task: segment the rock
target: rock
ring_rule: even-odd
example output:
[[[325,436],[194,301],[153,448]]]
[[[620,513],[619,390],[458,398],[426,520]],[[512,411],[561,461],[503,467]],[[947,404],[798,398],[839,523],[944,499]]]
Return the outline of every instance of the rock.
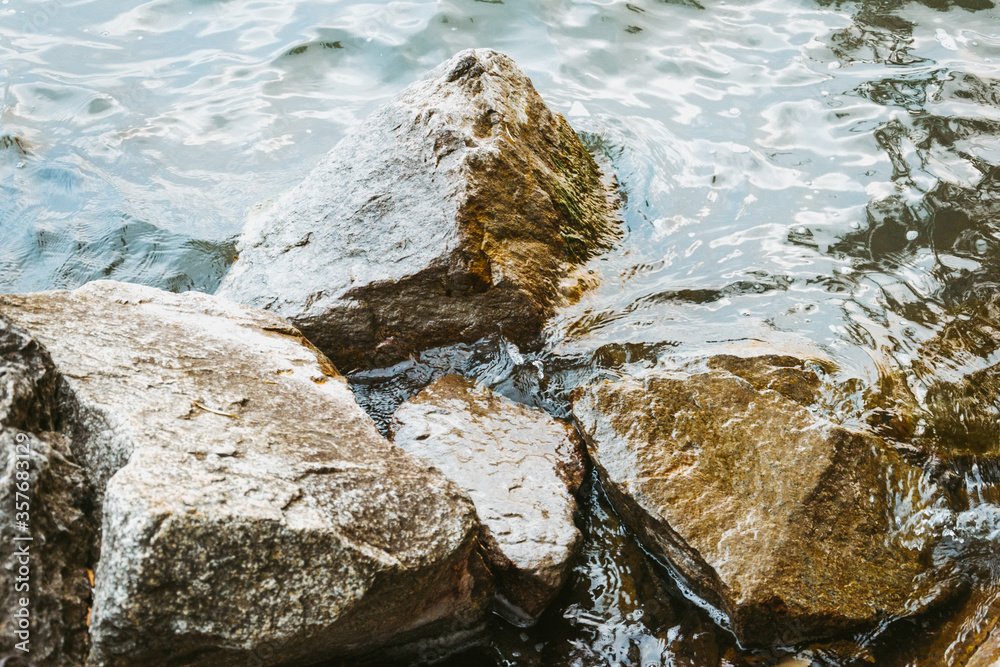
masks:
[[[952,382],[937,380],[927,390],[925,399],[929,414],[930,435],[920,440],[925,443],[931,442],[931,448],[939,454],[947,453],[952,456],[1000,456],[1000,363],[968,374]]]
[[[286,316],[345,372],[366,365],[389,365],[420,349],[457,342],[470,342],[498,330],[518,345],[534,339],[557,301],[571,268],[610,246],[618,236],[617,201],[590,154],[562,116],[551,112],[512,59],[489,49],[461,51],[379,109],[333,149],[308,178],[247,225],[238,247],[239,256],[216,294]]]
[[[783,396],[805,406],[813,405],[819,402],[822,382],[815,370],[809,366],[823,367],[818,362],[806,360],[794,356],[771,354],[746,357],[726,354],[712,356],[707,362],[707,368],[725,370],[745,380],[758,390],[772,389]]]
[[[0,538],[5,546],[0,575],[0,603],[5,611],[0,617],[0,653],[29,656],[37,667],[82,665],[87,655],[87,617],[92,595],[87,571],[95,527],[85,514],[88,485],[82,470],[75,462],[67,438],[56,430],[60,379],[49,354],[35,339],[0,315],[0,472]]]
[[[4,296],[0,308],[48,347],[76,402],[64,415],[74,448],[93,481],[104,512],[91,622],[92,660],[94,665],[241,665],[306,664],[321,660],[447,652],[477,640],[492,596],[491,582],[475,549],[478,525],[473,504],[458,487],[387,442],[355,402],[346,382],[326,359],[282,318],[201,294],[176,295],[136,285],[97,281],[74,291]]]
[[[914,293],[904,283],[886,288],[885,302],[896,317],[937,333],[914,349],[879,350],[887,363],[879,363],[881,388],[872,388],[869,421],[880,433],[909,442],[945,461],[1000,455],[1000,365],[996,364],[1000,341],[1000,167],[990,167],[972,187],[943,178],[917,206],[898,195],[869,203],[866,214],[869,224],[847,234],[829,249],[830,254],[847,255],[880,265],[879,270],[896,273],[919,253],[932,253],[936,261],[922,288]],[[994,82],[962,73],[935,94],[942,100],[990,103]],[[947,128],[942,136],[920,134],[924,145],[953,144],[956,136],[950,123],[928,118],[923,128]],[[907,133],[897,123],[889,142],[897,144]]]
[[[965,667],[993,667],[1000,663],[1000,630],[994,626],[994,628],[983,642],[965,664]]]
[[[29,333],[18,327],[0,313],[0,427],[7,429],[21,429],[32,432],[55,431],[57,427],[56,405],[59,387],[59,376],[49,353]]]
[[[915,441],[923,448],[945,459],[995,458],[1000,455],[1000,363],[995,363],[995,356],[1000,347],[1000,297],[995,296],[989,299],[972,299],[963,304],[964,317],[955,319],[943,328],[939,334],[921,345],[912,368],[914,377],[924,388],[919,406],[928,428]]]
[[[613,504],[649,552],[671,565],[690,589],[725,616],[735,635],[746,645],[792,644],[920,611],[949,592],[949,585],[937,581],[927,563],[938,538],[932,529],[935,516],[951,517],[942,494],[880,438],[830,423],[772,389],[762,389],[728,372],[716,370],[696,375],[655,372],[641,379],[595,385],[576,392],[572,406],[598,473]]]
[[[0,151],[9,151],[17,156],[24,156],[29,154],[29,145],[27,141],[18,136],[10,134],[2,134],[0,137]]]
[[[584,471],[582,447],[574,428],[549,416],[513,402],[459,376],[449,375],[436,381],[396,410],[390,427],[394,443],[437,468],[469,492],[483,525],[481,539],[490,569],[498,576],[499,613],[519,625],[532,624],[564,585],[583,539],[572,518],[577,508],[574,494],[582,482]]]
[[[994,167],[984,175],[975,189],[943,182],[926,197],[926,205],[933,213],[931,230],[934,251],[942,263],[949,257],[971,260],[962,270],[949,269],[945,263],[937,274],[945,284],[934,303],[944,303],[945,311],[936,327],[938,334],[921,345],[911,370],[926,390],[923,401],[928,429],[919,444],[945,458],[996,457],[1000,454],[1000,364],[996,361],[1000,346],[1000,247],[1000,168]],[[967,74],[949,85],[955,97],[976,98],[991,90],[988,82]]]
[[[887,662],[887,667],[938,667],[944,665],[967,666],[977,664],[987,667],[1000,657],[996,640],[1000,635],[996,630],[1000,608],[1000,600],[994,587],[988,584],[981,587],[975,586],[967,593],[928,615],[919,626],[922,631],[916,633],[912,627],[902,631],[902,641],[892,642],[899,645]],[[989,642],[992,636],[994,640],[993,653],[988,661],[976,663],[972,657],[978,654],[980,659],[990,653]]]

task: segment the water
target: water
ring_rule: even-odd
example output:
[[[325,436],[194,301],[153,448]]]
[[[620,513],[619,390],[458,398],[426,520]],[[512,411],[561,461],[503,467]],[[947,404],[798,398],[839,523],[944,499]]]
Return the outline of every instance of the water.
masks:
[[[730,3],[707,0],[536,0],[447,0],[380,3],[258,0],[0,1],[0,141],[0,293],[71,287],[106,277],[176,290],[214,290],[230,263],[246,212],[293,186],[353,126],[379,104],[461,48],[489,46],[514,56],[552,108],[565,114],[622,185],[627,235],[618,248],[590,263],[599,286],[552,320],[540,344],[520,351],[499,338],[427,353],[395,368],[352,377],[356,393],[378,421],[435,375],[458,369],[517,399],[565,417],[567,391],[584,382],[656,364],[675,364],[736,343],[805,347],[834,361],[843,400],[830,408],[843,421],[863,421],[870,406],[854,389],[900,375],[919,398],[940,378],[953,378],[998,361],[995,343],[976,333],[1000,275],[1000,12],[989,0],[862,1],[786,0]],[[487,659],[498,664],[643,664],[766,664],[774,664],[796,651],[758,654],[738,650],[727,635],[659,577],[614,519],[597,485],[590,484],[581,519],[588,531],[587,550],[568,589],[538,629],[525,633],[500,627]],[[968,635],[960,620],[996,606],[995,497],[977,499],[954,521],[956,566],[970,584],[968,600],[923,619],[891,624],[881,634],[801,649],[816,664],[909,664],[935,652],[935,637]],[[934,365],[916,361],[937,337],[960,342]],[[1000,475],[988,469],[977,471],[990,489]],[[978,490],[970,468],[955,473]]]

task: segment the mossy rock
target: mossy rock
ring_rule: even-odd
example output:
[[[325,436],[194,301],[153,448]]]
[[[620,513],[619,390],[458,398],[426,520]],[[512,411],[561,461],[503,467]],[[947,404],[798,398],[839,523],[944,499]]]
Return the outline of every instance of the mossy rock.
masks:
[[[489,49],[461,51],[371,115],[358,129],[336,146],[306,180],[247,226],[239,246],[239,256],[217,294],[287,316],[344,371],[394,363],[421,349],[477,339],[497,331],[520,346],[537,338],[545,321],[566,297],[563,283],[584,262],[611,247],[621,235],[617,191],[565,119],[548,108],[527,77],[510,58]]]
[[[652,555],[669,564],[687,586],[726,617],[733,632],[747,646],[788,645],[874,625],[886,619],[918,613],[951,592],[950,583],[938,577],[931,558],[938,539],[920,530],[920,512],[949,511],[949,498],[881,437],[832,423],[780,392],[790,385],[763,386],[764,380],[782,380],[781,360],[725,358],[714,362],[745,374],[749,380],[722,369],[695,374],[654,371],[645,376],[591,386],[574,394],[573,410],[607,494],[626,523]]]

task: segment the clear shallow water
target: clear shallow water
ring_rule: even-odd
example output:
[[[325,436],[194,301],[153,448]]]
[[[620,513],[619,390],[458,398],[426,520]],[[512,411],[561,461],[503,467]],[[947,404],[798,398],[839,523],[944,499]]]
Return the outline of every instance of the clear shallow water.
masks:
[[[626,237],[618,248],[590,264],[600,285],[555,317],[538,347],[521,351],[498,340],[429,353],[392,369],[352,377],[357,395],[379,420],[437,373],[458,369],[522,401],[565,415],[567,390],[591,379],[658,363],[673,365],[734,343],[815,348],[839,366],[838,383],[853,377],[872,383],[894,371],[903,372],[917,395],[936,378],[995,362],[995,350],[970,345],[964,358],[928,369],[912,366],[924,342],[976,313],[962,305],[996,288],[1000,254],[1000,224],[993,223],[997,188],[987,188],[1000,159],[1000,11],[984,0],[835,3],[818,0],[763,0],[758,2],[456,1],[386,3],[157,0],[144,3],[0,0],[0,134],[18,138],[0,142],[0,292],[61,288],[107,277],[177,290],[214,290],[229,264],[246,212],[296,184],[351,127],[383,101],[461,48],[489,46],[514,56],[552,108],[564,114],[617,175],[625,200]],[[503,664],[639,664],[644,650],[683,664],[739,664],[727,635],[661,584],[643,584],[652,609],[634,619],[635,601],[623,602],[621,580],[647,567],[643,558],[599,560],[601,552],[620,554],[629,540],[599,517],[608,512],[598,488],[593,489],[581,520],[594,524],[573,587],[535,635],[499,632],[491,659]],[[955,548],[969,580],[993,586],[993,500],[975,504],[953,526],[976,547]],[[873,641],[862,639],[885,665],[905,653],[891,635],[916,632],[904,625]],[[828,664],[851,664],[853,652],[812,648]],[[861,420],[864,406],[847,392],[841,417]],[[949,202],[976,199],[980,216],[953,213]],[[777,655],[753,658],[772,665]]]

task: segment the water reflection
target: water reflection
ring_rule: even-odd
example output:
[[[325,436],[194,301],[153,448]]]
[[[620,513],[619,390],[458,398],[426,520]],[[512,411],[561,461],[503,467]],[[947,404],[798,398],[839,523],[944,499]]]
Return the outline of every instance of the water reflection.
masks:
[[[730,346],[750,344],[808,351],[835,364],[829,414],[930,451],[958,443],[965,455],[931,472],[964,492],[947,558],[960,566],[967,591],[949,606],[869,635],[770,653],[744,653],[671,586],[622,531],[595,484],[588,487],[582,517],[589,540],[572,585],[536,631],[500,627],[487,660],[501,664],[642,664],[643,660],[692,665],[851,664],[948,664],[961,652],[952,646],[996,609],[995,474],[980,458],[1000,437],[989,374],[1000,349],[1000,203],[1000,13],[990,0],[758,1],[737,4],[705,0],[549,0],[533,3],[444,0],[380,3],[264,0],[42,3],[9,0],[0,10],[0,292],[70,287],[104,276],[176,290],[213,290],[229,263],[246,213],[295,184],[342,135],[385,99],[462,47],[493,46],[515,57],[553,108],[565,114],[621,182],[628,235],[620,247],[589,264],[597,286],[553,320],[539,344],[520,350],[498,337],[472,345],[429,351],[397,366],[352,376],[357,398],[382,426],[397,405],[440,375],[458,371],[520,401],[566,417],[568,392],[586,382],[684,362]]]
[[[616,665],[701,667],[720,664],[721,655],[732,647],[732,643],[704,612],[688,603],[626,531],[610,506],[595,475],[591,474],[581,491],[582,509],[578,522],[585,538],[584,549],[564,591],[535,628],[524,630],[506,626],[497,626],[489,649],[460,657],[447,665],[489,664],[539,667],[550,665],[585,667]]]

